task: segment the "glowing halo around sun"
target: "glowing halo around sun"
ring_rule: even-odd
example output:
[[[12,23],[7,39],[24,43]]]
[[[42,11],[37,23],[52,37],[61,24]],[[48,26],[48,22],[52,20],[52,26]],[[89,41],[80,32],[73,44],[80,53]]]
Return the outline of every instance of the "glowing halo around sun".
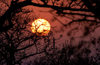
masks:
[[[50,25],[48,21],[44,19],[36,19],[36,20],[32,22],[32,26],[31,29],[33,33],[39,36],[43,36],[49,33],[50,29]]]

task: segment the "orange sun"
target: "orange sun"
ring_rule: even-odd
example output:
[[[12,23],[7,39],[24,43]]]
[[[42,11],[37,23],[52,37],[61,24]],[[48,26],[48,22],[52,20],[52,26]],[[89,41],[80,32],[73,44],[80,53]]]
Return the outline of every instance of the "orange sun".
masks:
[[[36,20],[32,22],[32,27],[31,28],[33,33],[39,36],[42,36],[48,34],[50,30],[50,25],[48,21],[44,19],[36,19]]]

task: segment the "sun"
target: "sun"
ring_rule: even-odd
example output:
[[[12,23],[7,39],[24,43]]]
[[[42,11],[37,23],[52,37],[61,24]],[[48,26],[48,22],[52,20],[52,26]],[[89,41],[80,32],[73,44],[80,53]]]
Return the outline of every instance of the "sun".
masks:
[[[50,29],[50,25],[48,21],[44,19],[36,19],[36,20],[32,22],[32,26],[31,29],[33,33],[39,36],[43,36],[49,33]]]

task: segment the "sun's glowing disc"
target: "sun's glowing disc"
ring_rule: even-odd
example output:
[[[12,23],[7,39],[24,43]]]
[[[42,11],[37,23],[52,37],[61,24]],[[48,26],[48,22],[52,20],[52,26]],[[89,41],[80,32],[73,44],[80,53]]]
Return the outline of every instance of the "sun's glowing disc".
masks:
[[[39,36],[42,36],[48,34],[50,30],[50,25],[48,21],[44,19],[36,19],[36,20],[32,22],[32,27],[31,28],[33,33]]]

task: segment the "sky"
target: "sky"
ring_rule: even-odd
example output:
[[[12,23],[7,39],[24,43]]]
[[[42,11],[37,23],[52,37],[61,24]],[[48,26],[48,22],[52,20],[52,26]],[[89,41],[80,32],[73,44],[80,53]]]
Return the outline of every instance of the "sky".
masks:
[[[26,27],[26,30],[30,30],[28,31],[32,32],[31,29],[31,25],[34,20],[38,18],[42,18],[47,20],[47,22],[48,20],[51,26],[51,30],[49,30],[53,32],[53,37],[58,40],[54,41],[56,42],[55,46],[59,49],[62,49],[64,43],[65,44],[70,45],[74,47],[76,47],[80,44],[78,43],[83,40],[86,41],[87,44],[82,47],[85,47],[91,49],[91,53],[90,56],[95,56],[95,53],[99,53],[95,51],[95,48],[99,47],[98,46],[98,45],[97,43],[94,47],[91,43],[91,40],[94,38],[98,38],[100,36],[99,31],[100,33],[100,28],[99,26],[100,24],[96,24],[95,22],[91,22],[92,19],[94,21],[100,21],[97,18],[89,17],[85,18],[88,19],[85,21],[80,19],[82,19],[86,17],[84,16],[82,16],[82,14],[84,14],[94,16],[94,14],[90,12],[75,11],[65,10],[65,12],[69,13],[73,13],[71,14],[65,14],[64,16],[56,14],[57,12],[57,11],[52,9],[52,8],[39,7],[33,6],[26,6],[22,8],[24,13],[24,9],[25,10],[33,11],[31,12],[26,14],[20,13],[16,14],[15,17],[19,15],[20,16],[23,18],[22,21],[26,19],[24,18],[28,16],[26,15],[29,15],[28,18],[29,21]],[[35,47],[34,47],[27,49],[29,51],[25,53],[34,53],[36,52]],[[39,46],[42,48],[42,46],[43,48],[45,44],[43,39],[42,39],[37,42],[37,43],[41,42]],[[25,65],[25,63],[31,61],[29,60],[33,60],[33,57],[29,57],[28,59],[23,60],[23,65]],[[1,6],[4,7],[6,8],[2,8],[2,11],[0,13],[5,12],[7,8],[7,7],[4,6],[6,5]],[[73,6],[71,7],[74,8],[78,9],[81,7],[77,5]],[[28,40],[24,42],[23,41],[24,45],[28,45],[26,44],[30,41]],[[91,32],[89,34],[85,36],[85,35],[83,34],[87,32]],[[81,15],[74,15],[72,15],[76,13],[80,13]],[[27,32],[25,32],[22,34],[27,36]],[[40,56],[41,55],[36,55],[38,56],[33,56],[36,58]],[[88,31],[86,31],[85,27],[89,28],[88,29]],[[82,5],[84,3],[81,3],[78,5]],[[85,8],[87,9],[85,5],[83,8],[83,9]],[[42,5],[43,3],[38,0]],[[61,35],[62,37],[59,39],[58,39]],[[66,5],[67,7],[66,2],[64,6]],[[60,2],[62,1],[58,2],[58,5]],[[51,35],[51,39],[53,39],[52,37]],[[35,1],[34,1],[32,2],[37,2]],[[50,2],[49,4],[51,5]],[[72,4],[74,5],[74,3]],[[90,21],[88,21],[89,19]],[[1,2],[0,4],[1,5]],[[79,21],[80,20],[82,21]],[[67,26],[64,26],[65,25]]]
[[[77,19],[83,19],[84,17],[85,16],[75,15],[70,15],[66,14],[66,16],[61,16],[54,13],[57,11],[49,12],[49,11],[53,9],[49,8],[42,8],[30,6],[29,6],[25,8],[28,8],[33,9],[37,18],[43,18],[49,21],[49,22],[51,26],[51,30],[53,33],[54,38],[56,39],[60,37],[60,35],[63,35],[60,39],[56,40],[56,44],[55,44],[58,49],[62,49],[63,44],[66,44],[71,45],[76,47],[80,44],[78,43],[83,40],[87,42],[87,45],[83,46],[88,48],[91,49],[91,53],[90,56],[94,56],[96,52],[95,49],[98,45],[97,44],[95,48],[90,42],[93,37],[95,38],[99,38],[97,37],[100,36],[99,31],[100,33],[100,27],[99,27],[94,30],[95,27],[100,25],[98,24],[99,25],[95,25],[95,23],[91,23],[94,25],[90,26],[91,22],[92,21],[78,21],[79,20]],[[84,36],[85,28],[85,26],[89,28],[89,31],[95,30],[94,31],[90,33],[86,36]],[[90,12],[86,12],[85,14],[89,15],[95,15]],[[87,17],[88,20],[94,20],[94,18],[92,17]],[[60,20],[63,24],[69,24],[70,25],[65,26],[64,26],[59,22]],[[69,23],[73,20],[72,19],[74,20],[78,20],[76,21],[70,24]],[[84,13],[85,12],[81,12],[80,10],[80,13],[84,14]],[[71,38],[74,38],[74,40],[71,40]],[[90,47],[87,46],[90,45]],[[53,19],[56,18],[58,19]],[[68,35],[69,34],[71,35]]]

